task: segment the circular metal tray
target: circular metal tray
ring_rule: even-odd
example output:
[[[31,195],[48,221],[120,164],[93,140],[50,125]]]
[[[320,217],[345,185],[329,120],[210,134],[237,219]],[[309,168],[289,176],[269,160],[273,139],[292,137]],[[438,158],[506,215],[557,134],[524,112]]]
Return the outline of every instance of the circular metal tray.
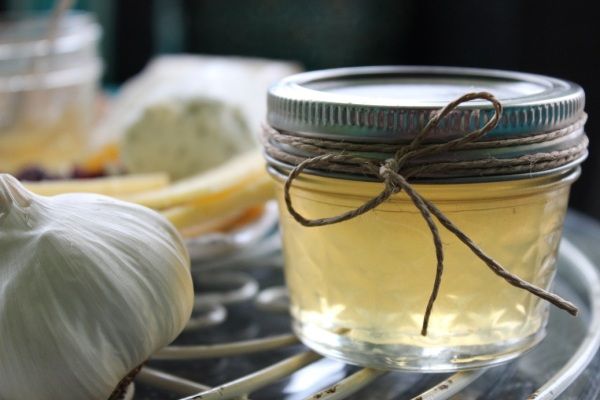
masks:
[[[323,358],[302,346],[290,332],[280,258],[266,253],[248,253],[232,262],[222,263],[218,269],[194,268],[198,292],[196,311],[189,326],[174,344],[160,351],[150,360],[136,378],[134,400],[172,399],[361,399],[396,399],[431,400],[450,399],[569,399],[588,400],[597,399],[600,393],[600,358],[597,354],[600,343],[600,249],[597,245],[600,239],[600,226],[591,220],[571,212],[567,219],[564,239],[560,248],[559,271],[555,286],[556,292],[576,303],[582,311],[578,319],[552,309],[546,339],[532,351],[512,362],[496,367],[449,374],[424,374],[391,372],[360,368]],[[258,241],[267,242],[278,236],[275,229]]]

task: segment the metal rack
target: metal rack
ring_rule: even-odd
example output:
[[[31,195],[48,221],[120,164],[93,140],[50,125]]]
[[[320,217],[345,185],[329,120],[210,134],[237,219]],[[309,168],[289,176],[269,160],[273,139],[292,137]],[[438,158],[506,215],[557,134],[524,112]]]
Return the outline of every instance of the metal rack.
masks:
[[[266,337],[219,344],[200,345],[190,344],[169,346],[158,352],[147,366],[142,369],[136,380],[138,387],[156,388],[185,400],[237,399],[260,398],[253,395],[265,387],[274,386],[282,380],[289,379],[301,370],[315,365],[322,361],[322,357],[300,345],[296,337],[291,334],[277,334]],[[569,271],[561,275],[558,288],[580,294],[584,313],[585,324],[583,333],[571,356],[550,374],[546,374],[536,390],[530,390],[528,399],[545,400],[558,398],[586,368],[594,358],[600,346],[600,280],[598,269],[580,249],[568,240],[564,240],[560,250],[562,271]],[[273,286],[260,290],[256,279],[244,272],[213,272],[202,275],[204,286],[211,286],[217,290],[197,298],[196,311],[187,329],[200,332],[209,327],[216,328],[227,321],[227,305],[250,303],[262,316],[281,315],[287,311],[285,289],[280,286]],[[226,358],[264,354],[271,354],[281,350],[287,351],[288,355],[277,361],[252,372],[212,387],[172,372],[162,366],[154,367],[154,361],[222,360]],[[315,390],[307,378],[302,378],[303,385],[307,387],[310,393],[289,397],[322,400],[348,399],[358,392],[364,395],[355,398],[388,398],[363,394],[385,377],[388,383],[404,379],[402,374],[366,368],[349,367],[348,374]],[[493,375],[498,367],[459,372],[448,376],[429,375],[426,382],[430,385],[416,394],[391,398],[419,400],[438,400],[447,399],[473,386],[482,376]],[[552,323],[557,319],[554,313],[548,330],[557,328]],[[223,289],[226,284],[235,288]]]

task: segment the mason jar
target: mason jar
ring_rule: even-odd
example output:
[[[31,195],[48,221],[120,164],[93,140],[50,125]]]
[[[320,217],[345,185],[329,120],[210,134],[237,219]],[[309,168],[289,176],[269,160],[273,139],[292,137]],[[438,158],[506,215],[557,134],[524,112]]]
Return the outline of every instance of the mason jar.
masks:
[[[34,166],[56,173],[66,172],[83,152],[88,140],[88,135],[94,118],[97,90],[103,64],[98,55],[98,44],[101,29],[91,14],[80,12],[67,13],[58,23],[53,40],[49,40],[51,28],[51,17],[45,14],[0,16],[0,24],[3,28],[0,32],[0,171],[18,174],[21,170]]]
[[[440,108],[464,93],[485,91],[493,94],[504,108],[495,128],[473,144],[409,161],[416,165],[413,170],[439,162],[443,167],[407,178],[413,190],[433,204],[479,248],[509,272],[540,289],[550,290],[555,273],[557,252],[571,185],[579,175],[579,165],[586,156],[587,139],[584,133],[584,93],[580,87],[567,81],[536,75],[502,71],[432,67],[367,67],[310,72],[289,77],[270,89],[268,125],[286,140],[266,136],[266,157],[279,194],[280,224],[284,247],[286,283],[289,289],[294,331],[305,344],[321,354],[362,366],[429,372],[451,371],[497,364],[515,358],[544,339],[549,303],[497,275],[457,236],[438,223],[443,249],[443,272],[439,292],[432,308],[426,335],[421,330],[436,273],[436,251],[429,226],[412,199],[402,189],[375,208],[348,220],[321,226],[304,226],[291,214],[284,196],[285,183],[296,164],[329,151],[376,161],[390,159],[391,148],[408,145]],[[329,218],[359,207],[382,192],[382,178],[358,171],[342,161],[333,167],[309,166],[294,178],[288,192],[293,209],[307,219]],[[492,119],[494,111],[488,102],[477,100],[461,104],[431,131],[424,144],[441,144],[463,137]],[[470,165],[483,165],[491,159],[497,168],[475,168]],[[350,145],[373,145],[373,150],[358,150]]]

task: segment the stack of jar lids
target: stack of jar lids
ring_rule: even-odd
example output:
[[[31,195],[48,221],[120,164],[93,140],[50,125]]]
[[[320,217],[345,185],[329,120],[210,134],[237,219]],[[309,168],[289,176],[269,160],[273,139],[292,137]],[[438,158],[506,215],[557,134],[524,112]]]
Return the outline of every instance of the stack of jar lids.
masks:
[[[492,70],[439,67],[390,67],[348,68],[304,73],[288,77],[270,89],[268,100],[268,125],[265,138],[267,158],[271,166],[281,171],[289,171],[303,160],[323,154],[324,149],[374,160],[388,160],[400,147],[408,145],[425,126],[432,116],[448,103],[468,92],[490,92],[504,105],[502,115],[495,129],[476,141],[456,149],[410,160],[408,164],[415,166],[435,163],[448,164],[474,161],[494,160],[498,165],[503,160],[519,160],[523,167],[510,169],[510,179],[540,175],[571,168],[581,163],[587,155],[587,138],[584,132],[584,93],[581,87],[570,82],[540,75]],[[443,143],[463,136],[485,125],[495,112],[490,102],[475,100],[461,105],[440,122],[427,136],[424,143]],[[420,175],[419,179],[498,179],[508,174],[500,168],[488,169],[467,167]],[[345,172],[340,167],[334,170],[313,168],[306,171],[314,174],[353,179],[378,179],[371,176]],[[278,135],[268,135],[269,130]]]

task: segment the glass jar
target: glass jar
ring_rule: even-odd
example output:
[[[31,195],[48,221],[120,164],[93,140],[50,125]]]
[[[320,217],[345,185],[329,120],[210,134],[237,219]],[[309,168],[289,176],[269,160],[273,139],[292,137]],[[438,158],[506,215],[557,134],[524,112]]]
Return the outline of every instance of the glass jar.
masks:
[[[284,184],[294,164],[267,148],[268,167],[278,186],[287,285],[289,289],[294,331],[305,344],[322,354],[367,367],[438,372],[492,365],[512,359],[535,345],[544,337],[549,304],[525,290],[512,286],[495,274],[454,235],[440,226],[444,252],[444,271],[440,290],[431,314],[427,335],[421,335],[421,326],[436,271],[436,254],[427,224],[413,202],[401,191],[373,210],[350,220],[325,226],[306,227],[297,222],[288,211],[284,198]],[[269,124],[290,137],[326,138],[346,142],[402,143],[410,140],[424,126],[432,112],[456,96],[472,90],[473,86],[493,92],[505,106],[503,117],[490,138],[522,138],[568,127],[583,116],[583,92],[574,84],[538,76],[492,71],[442,68],[388,67],[322,71],[292,76],[270,90]],[[550,289],[555,272],[555,261],[571,184],[577,177],[585,151],[575,158],[547,169],[541,167],[526,173],[505,174],[463,171],[443,171],[436,176],[412,179],[412,187],[424,198],[432,202],[475,243],[510,272],[543,289]],[[338,169],[334,171],[307,169],[294,180],[290,194],[295,210],[307,218],[327,218],[355,209],[380,193],[383,185],[374,178]],[[460,160],[525,156],[562,150],[587,144],[582,126],[558,138],[551,134],[546,141],[488,149],[469,149],[433,157]],[[476,127],[488,120],[489,107],[481,102],[463,105],[432,133],[430,141],[445,142],[473,128],[464,123],[466,113],[480,112]],[[535,121],[509,117],[515,113],[529,113],[536,101],[547,102],[563,103],[551,117]],[[281,153],[306,159],[312,156],[310,147],[275,143]],[[337,119],[325,111],[331,102],[336,114],[349,117]],[[391,125],[377,122],[384,111],[384,119],[394,113]],[[365,157],[384,159],[390,155],[371,153]],[[305,102],[295,109],[293,102]]]
[[[97,52],[100,28],[91,15],[79,12],[73,12],[66,15],[58,24],[54,41],[48,40],[50,19],[48,15],[5,16],[0,18],[0,67],[0,171],[14,173],[30,166],[42,167],[53,172],[65,172],[75,160],[82,155],[86,145],[90,128],[93,121],[98,83],[102,68]]]

